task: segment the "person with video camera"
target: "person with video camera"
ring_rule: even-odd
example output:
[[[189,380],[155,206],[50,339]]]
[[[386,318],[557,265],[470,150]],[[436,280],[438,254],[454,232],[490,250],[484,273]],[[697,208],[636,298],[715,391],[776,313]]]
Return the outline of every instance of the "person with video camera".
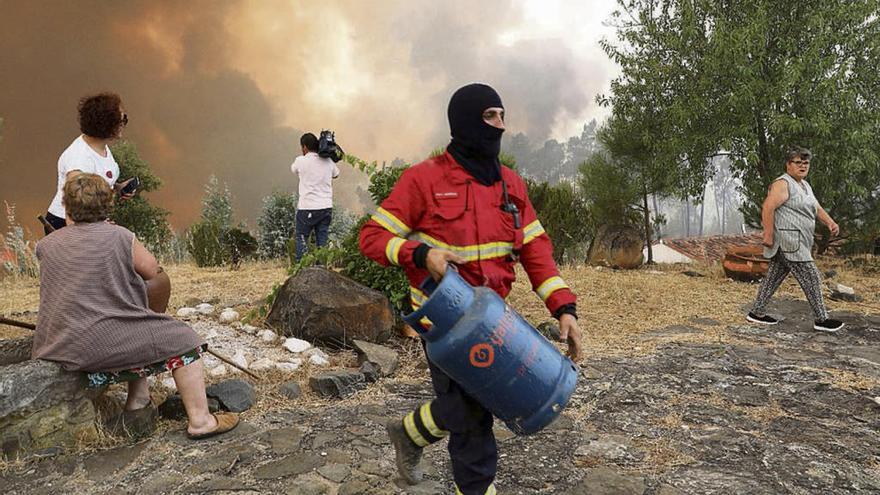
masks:
[[[291,166],[291,171],[299,177],[295,232],[296,262],[307,252],[309,239],[314,231],[316,247],[321,247],[327,244],[329,235],[329,227],[331,222],[333,201],[332,180],[337,178],[340,172],[334,160],[329,157],[319,156],[319,139],[311,132],[302,135],[300,140],[302,155],[296,158]]]

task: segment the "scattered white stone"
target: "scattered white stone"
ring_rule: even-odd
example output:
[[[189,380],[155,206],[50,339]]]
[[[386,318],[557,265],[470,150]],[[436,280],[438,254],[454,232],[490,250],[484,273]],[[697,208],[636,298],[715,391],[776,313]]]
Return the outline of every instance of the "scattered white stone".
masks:
[[[275,341],[277,338],[277,334],[274,332],[270,330],[265,330],[260,333],[260,337],[262,341],[270,343]]]
[[[235,364],[243,368],[248,369],[248,362],[243,350],[237,350],[231,359]]]
[[[303,352],[303,356],[310,358],[316,355],[324,359],[329,359],[329,357],[321,348],[313,347]]]
[[[301,364],[301,359],[297,362],[279,362],[275,363],[275,366],[278,370],[288,372],[292,372],[296,371],[300,368]]]
[[[873,401],[879,405],[880,405],[880,396],[876,397],[874,397]]]
[[[205,315],[209,315],[213,313],[214,312],[214,308],[211,304],[207,303],[202,303],[198,305],[195,308],[198,312]]]
[[[213,377],[221,377],[227,374],[227,369],[225,365],[224,364],[220,364],[210,370],[209,370],[208,374]]]
[[[256,327],[248,324],[246,324],[241,327],[242,331],[251,335],[255,335],[259,332],[259,328]]]
[[[309,362],[314,365],[321,366],[325,366],[329,365],[329,360],[326,358],[318,354],[314,354],[309,357]]]
[[[176,382],[171,376],[164,378],[161,382],[164,387],[172,391],[172,392],[177,390]]]
[[[225,308],[221,313],[218,320],[222,323],[231,323],[237,321],[240,317],[239,313],[234,310],[230,308]]]
[[[307,341],[295,338],[289,338],[284,341],[283,346],[289,351],[295,353],[300,353],[309,349],[313,346]]]
[[[212,340],[218,337],[218,333],[216,329],[214,328],[209,328],[209,330],[202,337],[206,340]]]
[[[177,310],[176,315],[181,318],[191,318],[196,316],[200,313],[194,308],[188,307],[182,307]]]
[[[845,294],[854,295],[855,293],[854,289],[851,287],[838,283],[836,285],[836,290],[841,293]]]
[[[251,363],[251,364],[249,369],[257,371],[263,371],[275,368],[276,363],[270,359],[266,358],[261,358]]]

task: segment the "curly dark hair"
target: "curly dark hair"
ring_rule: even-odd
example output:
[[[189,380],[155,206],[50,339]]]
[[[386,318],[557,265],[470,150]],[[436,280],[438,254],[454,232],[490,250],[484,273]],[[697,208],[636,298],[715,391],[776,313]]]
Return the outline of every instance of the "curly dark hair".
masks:
[[[80,101],[78,107],[80,131],[87,136],[102,139],[109,139],[117,136],[123,124],[123,119],[121,109],[121,99],[119,95],[107,92],[84,97]]]

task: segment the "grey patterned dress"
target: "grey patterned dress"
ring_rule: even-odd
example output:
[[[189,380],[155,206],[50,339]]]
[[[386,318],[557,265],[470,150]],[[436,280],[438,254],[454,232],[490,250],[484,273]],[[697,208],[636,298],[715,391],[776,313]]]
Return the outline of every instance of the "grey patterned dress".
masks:
[[[34,358],[60,362],[65,369],[85,371],[119,371],[143,366],[183,354],[205,343],[188,325],[167,315],[155,313],[147,307],[146,282],[135,272],[132,253],[134,234],[122,227],[103,222],[70,225],[52,233],[38,242],[36,252],[40,265],[40,304],[32,354]]]
[[[788,261],[797,262],[813,261],[811,250],[813,246],[817,212],[819,204],[808,182],[804,179],[799,183],[788,174],[784,174],[775,180],[784,180],[788,183],[789,198],[775,211],[774,226],[774,243],[772,247],[764,247],[764,258],[772,259],[779,250]]]
[[[818,322],[825,321],[828,317],[822,294],[821,277],[812,257],[811,251],[814,239],[815,223],[819,204],[809,184],[804,179],[799,183],[787,173],[776,179],[787,181],[790,198],[775,211],[774,222],[774,242],[772,247],[764,247],[764,256],[770,259],[768,272],[761,282],[752,311],[757,315],[765,315],[764,311],[771,298],[788,274],[792,273],[803,290]]]

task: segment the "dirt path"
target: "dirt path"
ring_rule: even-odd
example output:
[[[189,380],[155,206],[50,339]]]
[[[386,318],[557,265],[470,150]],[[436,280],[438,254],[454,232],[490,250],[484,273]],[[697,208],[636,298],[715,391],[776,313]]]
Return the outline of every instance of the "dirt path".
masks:
[[[842,312],[833,315],[847,321],[847,330],[834,336],[811,330],[808,307],[801,301],[780,300],[772,309],[786,318],[778,327],[731,326],[714,329],[737,344],[688,342],[687,337],[715,324],[708,318],[647,332],[641,338],[656,351],[643,356],[596,359],[584,367],[578,391],[560,421],[534,437],[515,437],[502,426],[496,426],[501,455],[497,485],[500,493],[636,494],[657,495],[727,493],[880,493],[880,404],[873,399],[880,395],[880,318]],[[381,427],[386,418],[398,416],[432,396],[427,380],[385,379],[349,400],[305,406],[294,401],[249,417],[234,433],[199,443],[188,441],[177,426],[145,442],[101,451],[85,457],[63,456],[13,467],[0,478],[5,493],[161,493],[418,494],[451,493],[453,489],[445,448],[439,444],[426,452],[427,481],[416,487],[402,487],[396,479],[391,449]]]

